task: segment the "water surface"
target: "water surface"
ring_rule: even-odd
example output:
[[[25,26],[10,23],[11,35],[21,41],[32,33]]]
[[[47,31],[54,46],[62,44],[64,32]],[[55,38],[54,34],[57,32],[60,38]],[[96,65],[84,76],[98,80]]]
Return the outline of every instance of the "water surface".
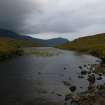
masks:
[[[77,88],[76,92],[80,92],[86,90],[88,86],[88,81],[85,79],[79,79],[78,76],[80,73],[80,69],[78,68],[80,65],[95,64],[100,63],[96,60],[101,61],[97,58],[89,55],[80,54],[75,52],[67,51],[65,51],[54,48],[32,48],[30,49],[28,48],[24,50],[28,53],[29,53],[33,51],[46,51],[52,54],[50,55],[52,56],[38,56],[34,54],[27,54],[23,56],[15,58],[11,60],[0,63],[0,105],[39,105],[39,103],[42,105],[48,105],[45,103],[51,104],[52,101],[52,105],[63,105],[64,103],[64,99],[66,94],[70,93],[69,87],[64,85],[64,81],[66,81],[71,84],[77,86]]]

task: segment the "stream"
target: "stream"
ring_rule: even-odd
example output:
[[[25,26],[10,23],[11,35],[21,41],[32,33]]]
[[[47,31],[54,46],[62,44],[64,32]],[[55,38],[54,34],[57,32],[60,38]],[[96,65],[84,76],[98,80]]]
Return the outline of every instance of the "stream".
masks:
[[[0,105],[64,105],[64,100],[66,95],[70,93],[70,91],[69,87],[73,85],[74,86],[76,86],[76,90],[75,93],[77,93],[82,92],[87,90],[88,86],[87,76],[82,77],[84,78],[79,78],[79,76],[81,71],[82,70],[78,67],[88,65],[83,69],[87,70],[89,65],[94,64],[99,64],[101,60],[97,58],[90,55],[83,54],[75,52],[62,50],[56,48],[46,47],[41,47],[37,48],[24,48],[24,51],[27,53],[23,56],[19,57],[3,62],[0,63]],[[101,84],[101,83],[105,82],[105,81],[104,77],[103,80],[99,81],[97,79],[97,84]]]

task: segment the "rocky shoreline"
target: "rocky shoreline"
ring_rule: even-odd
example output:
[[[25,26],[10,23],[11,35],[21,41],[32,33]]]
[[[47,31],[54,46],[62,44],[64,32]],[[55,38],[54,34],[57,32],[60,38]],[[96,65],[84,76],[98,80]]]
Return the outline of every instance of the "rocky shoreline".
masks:
[[[89,65],[87,65],[79,66],[79,69],[81,69],[81,76],[77,77],[79,78],[85,76],[83,75],[88,75],[88,78],[87,79],[89,83],[88,90],[87,90],[83,92],[77,93],[75,95],[74,90],[73,92],[71,88],[70,87],[71,94],[66,95],[65,98],[65,105],[70,105],[68,104],[73,105],[105,105],[105,98],[104,100],[105,96],[105,83],[98,85],[96,84],[96,80],[97,80],[101,81],[105,75],[105,64],[93,64],[92,66],[91,64],[89,68]],[[84,67],[89,69],[87,70],[89,71],[84,70]]]

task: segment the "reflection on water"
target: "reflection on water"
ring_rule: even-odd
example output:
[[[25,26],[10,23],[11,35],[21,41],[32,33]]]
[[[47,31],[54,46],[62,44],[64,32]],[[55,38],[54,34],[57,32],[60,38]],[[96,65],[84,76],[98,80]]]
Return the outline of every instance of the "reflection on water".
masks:
[[[0,64],[0,72],[1,70],[0,77],[0,105],[47,105],[48,104],[49,105],[50,102],[52,102],[52,105],[56,104],[54,103],[60,103],[56,105],[63,105],[65,96],[66,94],[70,93],[70,91],[67,85],[65,85],[64,81],[68,82],[68,84],[71,84],[76,86],[77,87],[76,92],[80,92],[86,90],[88,86],[88,81],[85,79],[79,79],[78,76],[80,72],[79,66],[82,65],[92,64],[96,64],[98,59],[94,57],[87,55],[78,54],[73,52],[65,51],[49,48],[44,48],[48,50],[48,49],[54,51],[54,53],[59,51],[61,53],[60,55],[56,55],[43,57],[44,56],[27,55],[13,59],[9,61],[4,62]],[[47,101],[44,100],[48,99],[47,100]]]

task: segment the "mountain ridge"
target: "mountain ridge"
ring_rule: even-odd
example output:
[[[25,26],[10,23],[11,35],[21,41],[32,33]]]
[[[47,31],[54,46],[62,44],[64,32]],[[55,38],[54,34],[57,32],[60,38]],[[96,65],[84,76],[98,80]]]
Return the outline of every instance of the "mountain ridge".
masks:
[[[40,39],[31,37],[32,36],[22,35],[17,33],[9,30],[4,29],[0,29],[0,37],[7,37],[19,40],[28,40],[34,42],[43,46],[53,47],[54,46],[66,43],[67,41],[68,43],[68,40],[63,38],[56,38],[45,40]]]

